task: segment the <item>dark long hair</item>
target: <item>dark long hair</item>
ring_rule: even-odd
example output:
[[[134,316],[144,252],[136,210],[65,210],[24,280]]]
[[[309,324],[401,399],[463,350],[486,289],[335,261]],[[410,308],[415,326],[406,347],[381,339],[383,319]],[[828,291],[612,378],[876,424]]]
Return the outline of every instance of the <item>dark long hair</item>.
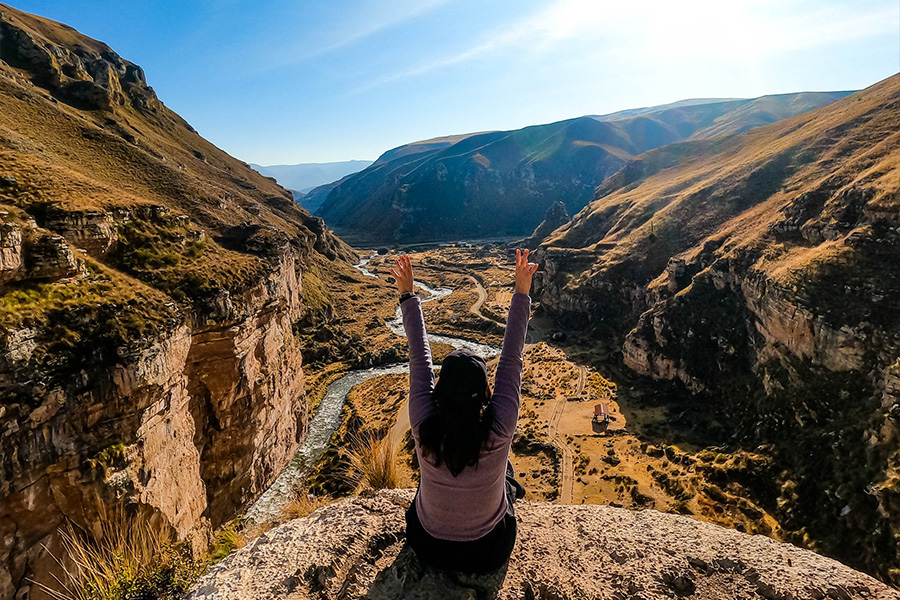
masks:
[[[487,441],[494,419],[491,403],[491,393],[485,377],[448,368],[446,359],[441,375],[432,394],[436,407],[434,411],[420,426],[419,437],[423,453],[433,459],[436,466],[445,464],[455,478],[467,466],[477,466],[481,452]]]

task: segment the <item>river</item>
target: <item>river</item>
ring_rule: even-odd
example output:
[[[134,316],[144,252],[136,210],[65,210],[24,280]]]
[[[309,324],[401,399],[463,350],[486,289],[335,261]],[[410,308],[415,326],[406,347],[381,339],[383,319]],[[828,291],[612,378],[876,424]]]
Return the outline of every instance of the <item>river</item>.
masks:
[[[408,363],[395,363],[377,367],[349,371],[329,385],[320,405],[310,420],[307,434],[293,458],[273,483],[246,512],[245,521],[259,523],[278,518],[282,510],[291,500],[297,488],[325,451],[340,420],[341,411],[348,394],[353,387],[369,379],[383,375],[404,373],[408,372]],[[499,354],[500,348],[457,337],[428,334],[429,342],[447,344],[457,348],[466,348],[485,357]],[[428,295],[421,298],[424,303],[448,296],[454,291],[450,288],[432,287],[418,280],[413,283]],[[405,337],[400,306],[395,311],[395,318],[386,322],[386,326],[396,335]],[[366,267],[378,253],[361,260],[355,267],[365,275],[379,278]]]

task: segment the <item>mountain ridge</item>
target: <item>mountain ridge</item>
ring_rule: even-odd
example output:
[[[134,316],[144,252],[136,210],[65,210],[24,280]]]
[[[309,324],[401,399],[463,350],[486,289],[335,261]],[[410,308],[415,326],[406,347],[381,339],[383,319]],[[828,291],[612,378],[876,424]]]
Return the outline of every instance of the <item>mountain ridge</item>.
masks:
[[[654,148],[700,135],[707,136],[760,124],[845,96],[843,92],[829,93],[806,93],[678,106],[610,121],[587,116],[509,131],[485,132],[440,138],[401,146],[384,153],[372,166],[334,186],[316,212],[339,234],[359,243],[413,242],[428,239],[447,240],[495,235],[529,235],[555,200],[563,201],[571,215],[579,210],[591,199],[595,188],[635,156]],[[743,108],[726,123],[721,122],[725,115]]]
[[[320,278],[330,278],[356,260],[356,253],[294,202],[288,191],[209,143],[159,100],[140,68],[101,43],[58,23],[0,4],[0,397],[0,597],[49,598],[39,585],[56,586],[64,566],[72,568],[58,531],[68,522],[82,532],[100,532],[109,516],[118,510],[197,552],[206,550],[212,530],[227,521],[267,487],[293,455],[308,423],[301,348],[294,331],[305,318],[329,313]]]

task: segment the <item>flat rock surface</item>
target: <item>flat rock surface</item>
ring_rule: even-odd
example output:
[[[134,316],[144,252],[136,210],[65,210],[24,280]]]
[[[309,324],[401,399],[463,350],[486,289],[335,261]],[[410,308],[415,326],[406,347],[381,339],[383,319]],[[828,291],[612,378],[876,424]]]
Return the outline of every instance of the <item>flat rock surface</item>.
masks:
[[[267,532],[211,568],[191,593],[189,600],[227,600],[318,598],[329,599],[348,598],[471,599],[491,597],[558,600],[691,598],[696,599],[900,599],[900,593],[866,575],[818,554],[762,536],[752,536],[687,517],[648,510],[637,512],[600,505],[565,505],[521,502],[516,505],[519,534],[506,574],[483,577],[460,576],[423,568],[405,545],[404,511],[414,496],[414,490],[389,490],[365,497],[348,498]]]

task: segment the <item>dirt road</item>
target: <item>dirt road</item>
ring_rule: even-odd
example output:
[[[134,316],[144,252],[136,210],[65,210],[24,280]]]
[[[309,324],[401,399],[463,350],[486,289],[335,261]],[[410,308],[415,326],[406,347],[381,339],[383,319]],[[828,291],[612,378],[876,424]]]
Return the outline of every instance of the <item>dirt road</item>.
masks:
[[[561,455],[560,480],[560,489],[559,502],[563,504],[571,504],[573,500],[574,476],[574,453],[564,437],[559,432],[559,423],[568,400],[568,396],[560,395],[548,426],[548,434],[554,446],[559,450]],[[583,393],[587,375],[587,369],[583,366],[578,368],[578,381],[575,395],[579,396]]]

